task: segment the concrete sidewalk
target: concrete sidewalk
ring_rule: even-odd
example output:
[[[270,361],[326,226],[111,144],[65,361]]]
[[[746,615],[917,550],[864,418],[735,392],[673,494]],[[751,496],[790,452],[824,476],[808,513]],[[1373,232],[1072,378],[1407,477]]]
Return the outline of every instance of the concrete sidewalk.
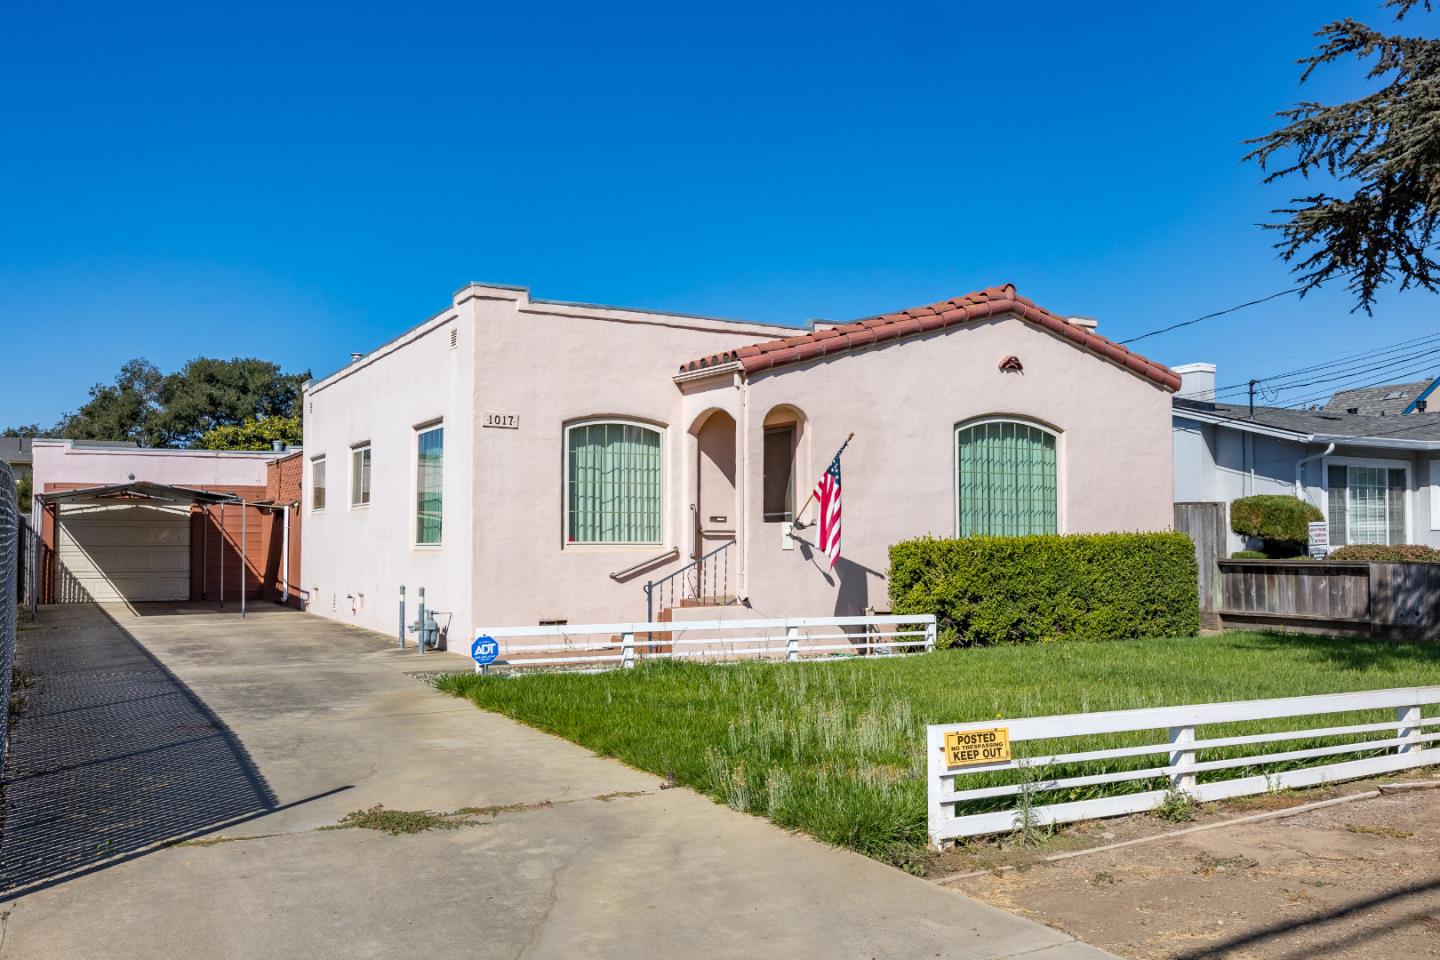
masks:
[[[92,958],[463,957],[1006,958],[1081,960],[1110,956],[1052,930],[973,901],[857,855],[794,836],[681,789],[661,790],[656,778],[436,692],[407,674],[463,661],[398,653],[380,636],[274,607],[260,607],[248,619],[185,607],[127,610],[77,606],[42,610],[42,629],[21,634],[21,664],[42,673],[14,749],[30,786],[7,797],[12,830],[47,818],[13,806],[24,798],[78,793],[55,786],[100,769],[79,793],[94,811],[70,803],[63,814],[76,856],[67,863],[28,864],[24,887],[1,905],[0,958]],[[510,807],[459,829],[393,836],[358,829],[326,830],[347,813],[378,804],[396,810]],[[68,737],[85,743],[94,731],[93,755],[77,762],[26,746],[28,736]],[[140,777],[141,771],[185,769],[212,771],[184,778],[188,800],[177,814],[167,803],[166,777]],[[162,708],[187,721],[172,741],[145,711]],[[148,825],[109,845],[86,825],[119,836],[138,816]],[[208,806],[194,785],[210,776],[218,801]],[[160,834],[201,837],[175,846],[153,845]],[[136,671],[146,676],[143,688],[115,680]]]

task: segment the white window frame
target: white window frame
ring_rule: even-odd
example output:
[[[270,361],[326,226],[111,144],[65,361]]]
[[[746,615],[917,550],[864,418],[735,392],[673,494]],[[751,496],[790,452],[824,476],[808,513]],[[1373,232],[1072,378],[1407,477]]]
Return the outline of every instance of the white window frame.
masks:
[[[1413,464],[1406,460],[1341,456],[1322,457],[1322,510],[1327,529],[1330,525],[1329,467],[1333,465],[1348,467],[1355,466],[1388,469],[1403,469],[1405,473],[1405,487],[1403,495],[1403,508],[1405,512],[1404,543],[1413,543],[1418,539],[1413,536],[1415,526]],[[1346,546],[1352,543],[1349,533],[1348,509],[1345,521]]]
[[[562,433],[562,481],[561,486],[562,548],[577,550],[606,550],[614,548],[649,548],[662,547],[666,544],[668,527],[668,431],[665,425],[644,419],[607,416],[597,416],[564,422]],[[659,470],[659,539],[652,541],[570,541],[569,485],[571,464],[569,436],[572,429],[609,424],[637,427],[659,434],[660,465]]]
[[[1064,535],[1067,531],[1065,504],[1066,500],[1064,461],[1064,431],[1043,422],[1025,416],[996,414],[959,421],[953,425],[949,440],[951,461],[950,482],[952,489],[952,532],[957,539],[963,536],[959,526],[961,518],[958,435],[961,431],[991,423],[1014,423],[1036,428],[1055,437],[1056,499],[1056,535]]]
[[[441,515],[441,538],[434,542],[420,542],[418,526],[419,471],[420,439],[424,434],[437,430],[444,430],[446,425],[443,418],[418,424],[412,428],[411,456],[410,460],[411,490],[408,512],[410,527],[410,541],[412,549],[423,551],[440,549],[445,542],[444,525],[445,462],[442,458],[441,481],[442,502]]]
[[[310,513],[323,513],[329,500],[328,468],[326,455],[322,454],[309,459],[308,464],[310,485],[310,493],[308,505]],[[315,481],[315,468],[316,464],[326,465],[325,472],[325,504],[317,507],[315,503],[316,486]]]
[[[1428,460],[1428,479],[1429,485],[1428,494],[1430,506],[1430,527],[1431,531],[1440,530],[1440,457]]]
[[[369,507],[373,492],[373,461],[372,444],[367,441],[354,445],[350,448],[349,505],[351,509]],[[370,482],[362,491],[364,499],[359,501],[355,500],[357,477],[357,458],[362,453],[370,453]]]

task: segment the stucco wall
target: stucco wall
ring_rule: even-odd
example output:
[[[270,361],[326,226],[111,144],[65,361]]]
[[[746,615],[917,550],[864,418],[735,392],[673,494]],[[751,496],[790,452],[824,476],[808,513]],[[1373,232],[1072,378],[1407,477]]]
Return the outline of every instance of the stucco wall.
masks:
[[[866,606],[887,609],[888,546],[900,540],[921,535],[954,536],[956,529],[954,428],[969,420],[998,415],[1030,420],[1058,431],[1059,530],[1065,533],[1169,529],[1172,523],[1171,394],[1148,382],[1019,319],[1005,317],[778,370],[750,381],[742,431],[745,454],[745,530],[750,543],[743,585],[758,616],[856,614]],[[844,513],[842,558],[834,572],[811,549],[783,550],[778,525],[762,523],[760,473],[765,414],[781,403],[798,408],[808,420],[797,458],[798,502],[804,498],[834,452],[852,430],[856,436],[842,458]],[[1013,353],[1024,363],[1023,373],[999,371],[999,360]],[[800,532],[802,541],[813,541],[817,531],[813,525]],[[813,505],[802,519],[814,521]]]
[[[419,588],[425,587],[427,608],[439,612],[438,623],[467,629],[471,582],[468,565],[473,497],[470,456],[475,338],[468,307],[452,307],[361,360],[315,384],[305,392],[302,570],[310,612],[391,633],[398,631],[398,589],[404,584],[408,593],[407,621],[414,621]],[[434,424],[444,425],[442,542],[438,545],[416,545],[417,428]],[[351,506],[351,449],[367,441],[371,448],[371,497],[369,505]],[[323,510],[312,509],[313,460],[323,455],[326,461],[326,503]]]
[[[267,464],[279,455],[269,451],[251,452],[181,450],[138,448],[89,448],[62,440],[37,440],[33,443],[35,492],[44,492],[50,484],[101,485],[126,483],[133,473],[133,480],[190,487],[265,486]]]
[[[532,300],[523,289],[470,284],[455,295],[452,308],[310,388],[305,405],[306,459],[327,455],[327,508],[310,512],[310,469],[306,473],[303,569],[313,612],[387,632],[396,630],[398,587],[406,584],[412,620],[419,586],[425,586],[430,608],[450,612],[451,648],[466,652],[476,624],[509,625],[559,618],[573,623],[644,617],[643,582],[688,560],[688,511],[681,485],[691,440],[681,419],[682,396],[670,379],[685,359],[778,335],[775,326]],[[596,416],[642,421],[661,430],[665,474],[663,544],[631,546],[564,543],[564,429],[568,423]],[[446,425],[444,475],[444,543],[439,548],[414,546],[415,473],[414,426],[442,416]],[[372,501],[366,508],[349,507],[349,451],[366,439],[372,444]],[[675,548],[682,556],[616,583],[609,574]],[[515,429],[485,426],[487,413],[518,417]]]
[[[476,321],[484,344],[478,353],[475,410],[480,423],[486,413],[518,413],[519,429],[476,428],[473,466],[476,504],[473,561],[475,575],[474,624],[532,624],[544,619],[578,623],[644,619],[643,584],[688,562],[692,539],[689,510],[698,455],[691,417],[672,378],[686,359],[781,335],[787,327],[532,301],[521,292],[478,288]],[[565,543],[565,426],[593,416],[643,421],[662,430],[664,529],[662,544],[626,546]],[[675,549],[679,559],[658,563],[619,582],[609,575]]]

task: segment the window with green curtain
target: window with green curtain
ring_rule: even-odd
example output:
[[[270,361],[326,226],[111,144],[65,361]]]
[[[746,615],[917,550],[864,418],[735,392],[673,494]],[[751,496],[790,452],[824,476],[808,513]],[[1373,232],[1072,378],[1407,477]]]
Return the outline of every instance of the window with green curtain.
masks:
[[[1014,421],[989,421],[957,430],[957,536],[1016,536],[1058,533],[1058,504],[1056,470],[1056,435],[1030,424]]]
[[[437,544],[441,543],[443,511],[443,458],[444,436],[443,427],[436,427],[420,431],[417,435],[417,489],[416,544]]]
[[[607,422],[573,425],[567,432],[567,515],[568,541],[578,543],[659,543],[661,539],[661,436],[658,430],[630,423]]]

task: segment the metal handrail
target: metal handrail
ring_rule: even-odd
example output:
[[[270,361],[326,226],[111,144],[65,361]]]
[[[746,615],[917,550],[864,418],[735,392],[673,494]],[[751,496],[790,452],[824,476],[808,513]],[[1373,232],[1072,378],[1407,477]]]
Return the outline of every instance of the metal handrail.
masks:
[[[668,550],[618,571],[613,572],[609,574],[610,578],[618,582],[627,579],[634,574],[656,564],[674,559],[679,556],[679,547],[673,547]]]
[[[647,622],[654,621],[656,596],[663,599],[668,592],[673,605],[676,594],[676,581],[684,590],[681,599],[715,599],[729,595],[716,593],[717,578],[721,589],[729,589],[729,550],[735,546],[736,540],[731,540],[704,554],[670,574],[657,580],[648,582],[644,585],[647,607]],[[701,592],[708,575],[710,589],[708,593]],[[717,557],[721,558],[714,562],[707,562]],[[726,599],[726,605],[734,601]]]

